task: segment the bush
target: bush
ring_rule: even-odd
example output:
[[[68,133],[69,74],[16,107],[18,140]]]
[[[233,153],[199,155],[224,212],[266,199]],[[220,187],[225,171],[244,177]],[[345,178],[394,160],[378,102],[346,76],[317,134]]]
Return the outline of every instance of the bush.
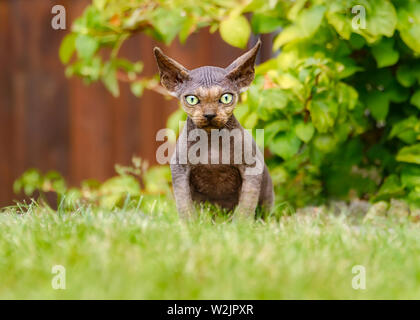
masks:
[[[35,191],[39,194],[40,202],[44,205],[51,206],[61,212],[79,210],[86,207],[93,207],[105,210],[111,210],[117,208],[129,209],[134,208],[142,208],[146,205],[168,195],[171,187],[171,180],[169,167],[156,167],[148,168],[148,164],[140,159],[133,157],[131,166],[126,166],[116,165],[115,168],[117,175],[101,183],[97,180],[91,179],[83,181],[79,188],[73,187],[69,187],[60,173],[53,171],[42,174],[38,169],[32,169],[28,170],[18,179],[14,182],[14,190],[16,194],[22,192],[28,196],[34,195]],[[56,201],[48,198],[48,193],[52,193],[57,196]]]
[[[177,35],[182,42],[198,28],[209,27],[211,32],[219,31],[225,41],[234,46],[245,48],[251,32],[257,34],[268,33],[280,30],[273,43],[274,50],[281,50],[279,55],[258,66],[256,80],[245,94],[235,113],[245,128],[265,128],[265,146],[271,155],[267,159],[277,190],[278,198],[300,206],[333,198],[343,199],[366,198],[374,201],[403,198],[414,207],[420,207],[420,60],[420,2],[413,0],[354,0],[331,1],[323,0],[271,1],[259,0],[237,1],[175,1],[95,0],[74,24],[73,30],[63,41],[60,51],[61,60],[68,65],[66,74],[82,76],[87,82],[101,80],[113,95],[118,95],[118,79],[129,79],[135,94],[140,95],[145,87],[159,91],[157,79],[140,77],[142,62],[133,63],[118,57],[118,51],[122,43],[135,32],[143,32],[158,40],[170,44]],[[104,48],[111,48],[111,54],[104,57]]]

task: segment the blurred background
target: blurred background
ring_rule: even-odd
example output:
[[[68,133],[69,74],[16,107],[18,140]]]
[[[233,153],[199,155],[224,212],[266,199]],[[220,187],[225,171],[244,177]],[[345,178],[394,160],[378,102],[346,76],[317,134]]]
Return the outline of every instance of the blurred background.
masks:
[[[0,170],[0,207],[12,204],[14,199],[20,199],[13,191],[13,182],[28,168],[37,168],[42,171],[55,170],[61,173],[71,185],[78,185],[83,179],[92,178],[102,181],[114,174],[114,164],[129,164],[133,155],[143,158],[151,164],[156,163],[155,152],[158,144],[155,140],[156,131],[165,127],[167,118],[178,106],[176,99],[167,100],[159,94],[147,89],[141,98],[136,98],[131,92],[128,84],[122,84],[119,98],[114,98],[100,82],[87,86],[78,77],[66,78],[64,73],[65,69],[59,59],[58,53],[61,41],[70,30],[72,22],[91,1],[87,0],[64,0],[59,3],[65,7],[67,12],[67,30],[54,30],[51,26],[51,9],[55,2],[40,0],[0,0]],[[176,40],[169,48],[142,34],[135,35],[124,44],[120,55],[132,60],[142,60],[144,64],[144,75],[154,75],[157,71],[152,51],[157,44],[170,56],[174,57],[188,68],[194,68],[205,64],[226,66],[244,51],[228,45],[220,39],[219,33],[210,34],[207,28],[190,36],[184,46]],[[265,35],[266,40],[258,61],[269,59],[271,52],[270,35]]]
[[[116,165],[129,166],[133,155],[155,165],[156,132],[166,126],[170,114],[169,126],[174,129],[183,113],[176,100],[164,98],[156,76],[157,69],[152,50],[157,44],[169,55],[190,69],[205,65],[227,66],[255,42],[258,34],[264,42],[256,63],[267,62],[257,68],[255,79],[234,114],[245,128],[263,128],[267,164],[274,182],[277,202],[299,207],[338,200],[348,202],[358,200],[375,202],[396,200],[407,201],[414,211],[420,207],[420,16],[420,2],[413,0],[400,1],[392,0],[356,1],[298,0],[202,0],[75,0],[71,1],[27,0],[0,0],[0,178],[0,208],[22,198],[12,192],[20,190],[36,199],[38,194],[51,193],[53,199],[69,199],[71,205],[83,200],[96,202],[115,197],[116,189],[120,197],[110,205],[123,204],[126,196],[165,195],[170,191],[170,171],[164,166],[129,174],[117,172],[119,178],[109,181]],[[56,4],[66,13],[66,31],[52,27],[58,15]]]

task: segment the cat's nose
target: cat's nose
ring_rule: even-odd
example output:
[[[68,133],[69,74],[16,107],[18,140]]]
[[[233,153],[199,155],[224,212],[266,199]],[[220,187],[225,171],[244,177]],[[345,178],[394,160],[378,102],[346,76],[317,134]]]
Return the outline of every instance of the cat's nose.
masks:
[[[217,114],[210,113],[212,114],[204,114],[204,117],[209,121],[210,121],[217,116],[215,115]]]

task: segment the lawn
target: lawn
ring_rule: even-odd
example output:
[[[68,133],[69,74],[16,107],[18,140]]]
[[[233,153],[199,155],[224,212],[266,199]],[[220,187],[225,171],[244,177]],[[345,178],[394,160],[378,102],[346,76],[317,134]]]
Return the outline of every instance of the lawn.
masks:
[[[0,213],[0,298],[80,299],[98,298],[127,299],[367,299],[420,298],[420,225],[404,219],[387,218],[367,223],[350,219],[346,213],[331,214],[326,210],[314,210],[264,221],[249,222],[245,221],[229,222],[222,218],[212,219],[208,211],[204,210],[199,220],[189,224],[180,223],[172,202],[163,200],[137,210],[123,209],[118,211],[104,212],[88,207],[73,213],[57,212],[33,205],[22,208],[9,208]],[[66,271],[66,290],[54,290],[51,283],[54,276],[52,269],[54,265],[63,265]],[[366,271],[366,290],[355,290],[352,286],[352,267],[362,265]]]

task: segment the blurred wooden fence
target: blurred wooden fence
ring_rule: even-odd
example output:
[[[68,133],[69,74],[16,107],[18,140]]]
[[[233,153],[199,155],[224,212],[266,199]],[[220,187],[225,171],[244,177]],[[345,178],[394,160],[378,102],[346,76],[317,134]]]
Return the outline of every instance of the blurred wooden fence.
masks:
[[[157,145],[155,138],[156,132],[165,126],[168,115],[177,108],[177,102],[173,100],[168,101],[155,92],[146,92],[140,100],[132,95],[127,84],[122,85],[120,98],[114,98],[99,84],[85,86],[80,79],[67,79],[64,75],[64,67],[58,59],[58,50],[61,40],[68,31],[51,29],[51,8],[56,4],[64,5],[67,11],[67,30],[73,21],[91,1],[85,0],[0,0],[0,187],[0,206],[11,204],[13,199],[17,199],[12,190],[13,181],[28,168],[36,167],[43,171],[56,170],[63,174],[72,185],[78,185],[82,179],[92,178],[103,180],[114,174],[114,164],[129,164],[133,155],[139,156],[154,164]],[[136,35],[123,48],[122,52],[125,57],[135,60],[142,59],[145,65],[145,74],[151,75],[157,72],[151,49],[159,44],[169,54],[189,68],[207,64],[225,66],[242,52],[222,42],[217,33],[211,35],[205,30],[191,36],[185,45],[175,43],[168,49],[143,35]]]

